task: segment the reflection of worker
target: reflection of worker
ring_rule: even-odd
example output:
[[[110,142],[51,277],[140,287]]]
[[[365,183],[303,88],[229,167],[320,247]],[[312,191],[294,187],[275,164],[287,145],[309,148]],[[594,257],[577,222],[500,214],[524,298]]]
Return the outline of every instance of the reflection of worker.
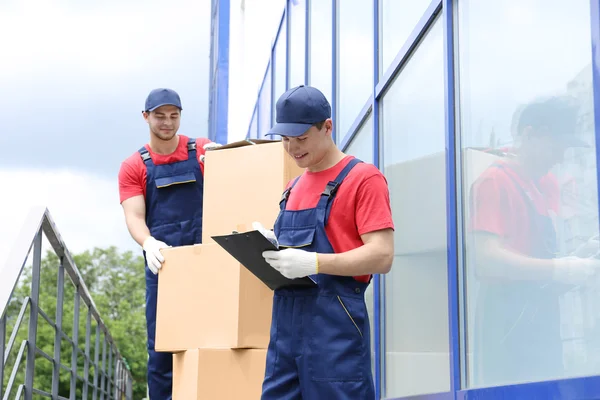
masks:
[[[193,139],[177,134],[180,125],[181,103],[177,93],[168,89],[154,89],[147,98],[143,114],[150,128],[150,142],[124,161],[119,172],[119,185],[120,197],[128,229],[134,240],[143,247],[146,263],[146,311],[148,342],[148,385],[151,400],[171,399],[172,385],[172,354],[154,351],[158,273],[164,259],[160,252],[162,248],[200,243],[202,234],[203,184],[203,161],[205,149],[218,146],[205,138]]]
[[[516,150],[514,159],[495,163],[479,177],[472,187],[470,208],[471,216],[469,229],[472,234],[474,247],[471,254],[476,266],[475,272],[481,283],[480,295],[477,301],[475,323],[475,352],[476,368],[480,374],[478,384],[489,385],[550,378],[560,376],[562,369],[562,352],[560,337],[558,295],[567,288],[586,283],[600,267],[599,260],[573,257],[556,258],[557,250],[556,232],[550,217],[554,192],[545,193],[554,186],[542,184],[551,168],[562,161],[567,147],[588,147],[573,135],[576,126],[577,108],[564,98],[552,98],[541,102],[533,103],[524,108],[520,116],[518,126],[521,144]]]
[[[374,399],[370,354],[370,327],[364,296],[372,274],[389,272],[393,257],[393,226],[387,181],[377,168],[339,151],[332,139],[331,107],[322,93],[315,88],[299,86],[283,94],[277,102],[277,123],[268,134],[282,135],[284,148],[306,172],[288,186],[280,203],[281,211],[275,223],[274,233],[282,250],[262,253],[268,263],[289,279],[311,276],[319,286],[315,288],[284,288],[276,290],[274,296],[271,332],[262,399]]]

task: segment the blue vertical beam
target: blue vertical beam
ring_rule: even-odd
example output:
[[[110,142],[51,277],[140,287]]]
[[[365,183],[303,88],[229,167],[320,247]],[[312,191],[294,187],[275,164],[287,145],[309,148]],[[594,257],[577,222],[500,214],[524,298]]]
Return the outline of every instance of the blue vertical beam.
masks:
[[[332,69],[331,73],[332,83],[331,99],[332,113],[332,120],[334,123],[334,127],[337,125],[337,103],[338,95],[337,90],[338,86],[337,77],[338,55],[338,13],[337,11],[339,6],[338,2],[339,0],[332,0]],[[334,128],[332,133],[332,138],[335,144],[336,142],[336,129]]]
[[[450,392],[456,397],[456,391],[461,389],[460,350],[459,307],[458,294],[459,286],[458,244],[457,207],[458,203],[457,194],[457,154],[458,150],[455,123],[455,85],[454,62],[454,40],[453,15],[455,0],[442,0],[442,15],[444,27],[445,110],[446,156],[446,204],[447,226],[447,250],[449,333],[450,385]]]
[[[379,100],[376,95],[376,91],[379,75],[379,31],[378,27],[379,23],[379,0],[373,0],[373,37],[374,43],[373,50],[373,65],[374,71],[373,78],[373,106],[372,104],[373,114],[372,122],[373,124],[373,164],[381,170],[380,161],[380,153],[379,148],[380,144],[379,131]],[[382,302],[380,280],[384,278],[380,274],[376,274],[373,279],[374,315],[374,337],[375,363],[375,389],[376,399],[382,398],[382,368],[381,361],[382,357],[381,334],[382,321],[381,312],[381,300]]]
[[[600,0],[590,0],[590,7],[591,13],[592,57],[593,93],[595,128],[595,140],[597,183],[598,199],[600,199],[600,168],[598,165],[600,158]],[[598,201],[599,213],[600,216],[600,201]]]
[[[286,26],[285,33],[285,37],[281,38],[286,42],[286,52],[285,56],[286,60],[286,68],[285,91],[289,90],[290,75],[291,77],[290,70],[291,44],[291,33],[290,35],[291,24],[290,11],[292,7],[290,7],[290,0],[286,0],[285,10],[284,15],[285,20],[284,22]]]
[[[311,25],[311,16],[310,9],[312,0],[306,0],[305,3],[305,57],[304,81],[305,85],[310,85],[310,72],[309,72],[311,57],[311,37],[310,33]],[[316,0],[321,1],[323,0]]]
[[[230,24],[230,0],[217,0],[215,6],[218,7],[217,17],[218,21],[218,30],[213,34],[217,35],[217,63],[216,72],[217,80],[211,91],[212,100],[216,99],[216,110],[214,114],[211,112],[212,125],[215,128],[209,130],[209,139],[218,143],[228,143],[228,105],[229,73],[229,42],[230,34],[229,30]]]

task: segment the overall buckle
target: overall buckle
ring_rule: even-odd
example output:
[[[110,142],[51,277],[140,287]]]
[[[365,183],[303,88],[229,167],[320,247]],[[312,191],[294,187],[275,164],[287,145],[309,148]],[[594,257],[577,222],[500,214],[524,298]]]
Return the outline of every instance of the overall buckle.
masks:
[[[325,196],[329,197],[335,194],[339,186],[339,183],[334,181],[330,181],[322,193],[323,196]]]

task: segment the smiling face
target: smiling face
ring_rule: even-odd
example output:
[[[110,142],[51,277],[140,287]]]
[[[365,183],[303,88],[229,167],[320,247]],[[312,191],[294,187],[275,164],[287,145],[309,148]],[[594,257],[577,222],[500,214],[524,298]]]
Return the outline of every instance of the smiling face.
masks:
[[[166,141],[171,140],[176,134],[179,128],[180,124],[181,111],[176,106],[166,105],[158,108],[150,112],[144,112],[144,117],[150,128],[151,134],[161,140]]]
[[[282,137],[282,141],[285,149],[294,159],[300,168],[308,168],[309,170],[317,168],[320,163],[322,163],[333,143],[331,138],[332,126],[332,121],[329,119],[322,123],[316,124],[311,127],[303,134],[297,137]]]

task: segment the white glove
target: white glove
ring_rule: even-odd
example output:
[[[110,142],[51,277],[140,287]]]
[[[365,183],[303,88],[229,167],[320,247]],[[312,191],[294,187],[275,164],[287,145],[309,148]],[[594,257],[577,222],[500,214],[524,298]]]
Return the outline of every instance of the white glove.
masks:
[[[259,222],[254,222],[253,221],[252,226],[253,229],[258,231],[270,241],[275,245],[275,247],[279,248],[279,244],[277,239],[276,236],[273,231],[269,230],[268,230]]]
[[[156,275],[161,267],[163,261],[164,263],[164,258],[160,251],[161,249],[170,247],[166,243],[156,240],[154,237],[150,236],[143,242],[143,249],[146,253],[146,258],[149,269]]]
[[[262,254],[265,259],[272,267],[280,272],[284,276],[290,279],[299,278],[318,273],[318,260],[317,253],[296,249],[290,248],[278,251],[265,251]]]
[[[592,258],[583,258],[572,256],[560,258],[554,260],[553,280],[560,283],[575,285],[587,285],[596,283],[592,279],[600,270],[600,260]]]
[[[221,144],[213,142],[210,142],[203,145],[203,149],[206,151],[212,150],[222,146]],[[202,162],[203,163],[205,159],[205,154],[202,154],[199,159],[201,163]]]

